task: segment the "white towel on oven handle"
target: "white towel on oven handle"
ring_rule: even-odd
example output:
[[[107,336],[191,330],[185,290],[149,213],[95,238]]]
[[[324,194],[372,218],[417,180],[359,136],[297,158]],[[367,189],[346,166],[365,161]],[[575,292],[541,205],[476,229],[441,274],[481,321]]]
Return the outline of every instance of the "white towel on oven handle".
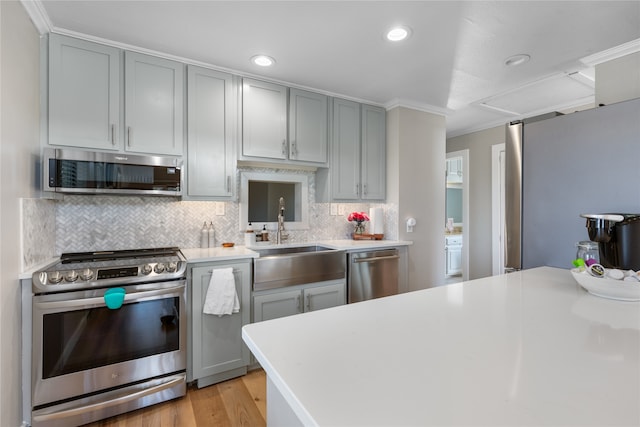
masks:
[[[233,268],[223,268],[221,269],[213,269],[203,307],[203,313],[221,316],[239,312],[240,306],[235,284],[235,279],[233,273]]]

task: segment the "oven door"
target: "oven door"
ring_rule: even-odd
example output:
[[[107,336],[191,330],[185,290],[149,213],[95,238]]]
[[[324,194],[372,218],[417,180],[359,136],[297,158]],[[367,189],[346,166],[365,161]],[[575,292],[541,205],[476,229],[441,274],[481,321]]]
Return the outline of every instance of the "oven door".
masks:
[[[108,309],[103,297],[107,289],[101,289],[33,296],[33,307],[32,406],[36,408],[56,402],[122,386],[186,370],[186,313],[185,308],[186,280],[127,286],[123,286],[126,293],[122,306],[117,309]]]

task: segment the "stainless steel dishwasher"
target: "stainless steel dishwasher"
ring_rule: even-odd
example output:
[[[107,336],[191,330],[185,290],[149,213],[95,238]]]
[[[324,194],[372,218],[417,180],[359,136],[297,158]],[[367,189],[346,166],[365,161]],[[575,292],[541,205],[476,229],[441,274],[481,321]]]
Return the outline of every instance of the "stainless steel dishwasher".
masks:
[[[354,252],[349,254],[348,271],[348,302],[351,303],[398,294],[398,271],[399,257],[397,249],[385,249],[363,252]]]

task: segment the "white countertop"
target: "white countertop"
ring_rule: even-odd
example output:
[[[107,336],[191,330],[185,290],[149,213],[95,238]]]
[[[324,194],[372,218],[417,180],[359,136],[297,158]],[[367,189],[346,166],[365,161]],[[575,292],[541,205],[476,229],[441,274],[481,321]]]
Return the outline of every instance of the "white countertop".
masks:
[[[187,248],[181,250],[188,262],[201,262],[226,260],[248,258],[256,258],[260,255],[251,249],[258,249],[282,247],[294,247],[320,245],[334,249],[351,251],[356,250],[361,250],[376,249],[411,245],[412,241],[378,240],[326,240],[321,241],[302,243],[287,243],[278,245],[270,243],[258,244],[248,247],[235,245],[231,248],[216,247],[214,248]]]
[[[243,328],[243,338],[285,400],[305,425],[331,426],[524,425],[640,425],[640,303],[609,300],[587,294],[574,280],[568,270],[543,267],[530,270],[419,291],[248,325]]]
[[[254,258],[259,257],[257,253],[243,246],[234,246],[229,248],[222,247],[206,248],[193,248],[181,249],[182,254],[184,255],[188,262],[196,262],[219,261],[238,259]]]

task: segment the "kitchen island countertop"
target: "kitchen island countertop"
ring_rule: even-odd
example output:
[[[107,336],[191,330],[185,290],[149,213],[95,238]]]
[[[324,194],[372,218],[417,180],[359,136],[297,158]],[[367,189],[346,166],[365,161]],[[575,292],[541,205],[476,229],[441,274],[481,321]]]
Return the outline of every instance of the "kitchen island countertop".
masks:
[[[640,425],[640,303],[610,300],[588,294],[576,283],[568,270],[542,267],[528,270],[347,305],[248,325],[243,328],[243,338],[267,374],[268,424],[324,426],[477,425]]]

